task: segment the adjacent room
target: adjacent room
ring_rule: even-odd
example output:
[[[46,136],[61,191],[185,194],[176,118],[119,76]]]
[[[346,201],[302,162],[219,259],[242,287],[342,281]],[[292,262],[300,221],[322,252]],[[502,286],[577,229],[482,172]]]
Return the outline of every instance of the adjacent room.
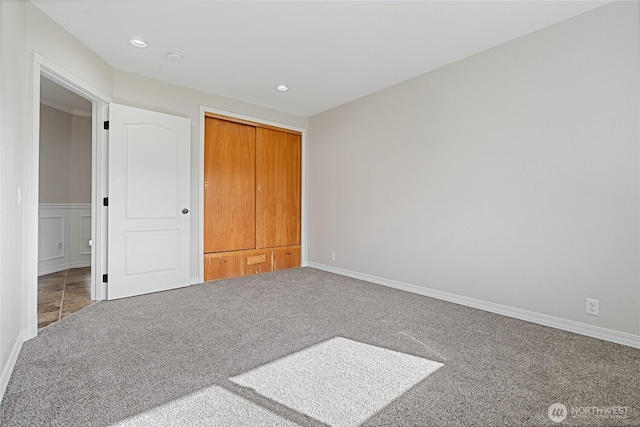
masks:
[[[38,329],[47,326],[91,304],[91,227],[92,137],[91,102],[42,77],[40,99],[40,131],[38,229]]]
[[[236,1],[0,1],[0,425],[173,426],[443,426],[640,425],[640,4],[635,1],[343,1]]]

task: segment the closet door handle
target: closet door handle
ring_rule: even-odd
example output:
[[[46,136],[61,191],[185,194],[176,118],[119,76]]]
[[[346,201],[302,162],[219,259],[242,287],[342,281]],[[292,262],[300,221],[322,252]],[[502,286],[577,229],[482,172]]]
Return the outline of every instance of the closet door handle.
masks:
[[[183,214],[186,214],[190,211],[186,208],[183,208],[182,211]]]

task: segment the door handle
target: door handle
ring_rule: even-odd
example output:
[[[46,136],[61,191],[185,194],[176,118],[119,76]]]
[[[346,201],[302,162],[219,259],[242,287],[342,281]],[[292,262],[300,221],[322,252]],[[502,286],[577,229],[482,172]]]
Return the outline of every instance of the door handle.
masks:
[[[183,214],[186,214],[190,211],[186,208],[183,208],[182,211]]]

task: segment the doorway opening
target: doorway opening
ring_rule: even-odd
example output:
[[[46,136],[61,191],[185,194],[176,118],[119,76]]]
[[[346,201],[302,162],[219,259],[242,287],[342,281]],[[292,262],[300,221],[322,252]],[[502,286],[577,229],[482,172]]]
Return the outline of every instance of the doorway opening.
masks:
[[[55,314],[43,315],[40,323],[38,308],[47,308],[49,313],[56,313],[59,319],[91,301],[104,300],[105,288],[99,279],[106,268],[106,212],[102,210],[102,198],[106,191],[106,139],[102,125],[107,116],[111,99],[36,53],[33,57],[31,110],[32,124],[31,143],[27,150],[24,183],[24,195],[25,251],[23,272],[28,288],[29,338],[37,336],[38,327],[54,321]],[[48,281],[39,293],[38,281],[41,277]],[[89,160],[88,164],[73,158],[77,155]],[[52,185],[65,181],[70,185]],[[48,274],[57,275],[57,282],[54,276],[44,277]],[[79,104],[70,104],[72,98]],[[71,148],[72,141],[79,144]],[[63,141],[68,148],[61,147]],[[69,123],[61,126],[60,121]],[[49,303],[48,307],[38,307]]]
[[[91,256],[92,236],[91,229],[92,207],[91,201],[92,163],[92,103],[41,75],[40,86],[39,189],[38,216],[38,330],[96,302],[91,297]]]

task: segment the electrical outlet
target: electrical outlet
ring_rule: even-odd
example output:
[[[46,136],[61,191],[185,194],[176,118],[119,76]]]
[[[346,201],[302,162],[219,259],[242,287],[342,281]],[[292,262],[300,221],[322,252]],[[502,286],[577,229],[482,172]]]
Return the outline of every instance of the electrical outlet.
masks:
[[[335,262],[336,261],[336,257],[335,253],[331,253],[330,256],[330,258],[331,262]]]
[[[58,242],[57,247],[58,250],[62,250],[63,248],[63,242]]]
[[[595,299],[587,298],[586,303],[586,313],[591,315],[598,316],[599,314],[599,300]]]

